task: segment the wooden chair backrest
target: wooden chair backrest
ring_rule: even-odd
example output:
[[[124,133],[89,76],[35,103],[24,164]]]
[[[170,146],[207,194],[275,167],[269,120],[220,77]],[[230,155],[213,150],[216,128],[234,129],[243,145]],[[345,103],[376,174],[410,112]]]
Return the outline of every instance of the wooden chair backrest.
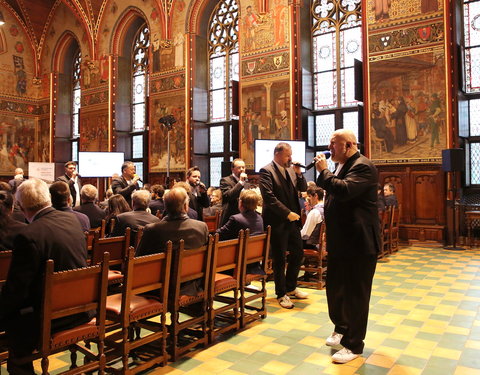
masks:
[[[106,220],[104,219],[102,219],[100,229],[100,238],[104,238],[106,234]]]
[[[7,278],[10,265],[12,257],[12,252],[11,250],[7,250],[5,251],[0,251],[0,286],[4,283]]]
[[[248,228],[245,232],[245,236],[244,245],[245,249],[244,254],[243,268],[246,269],[247,264],[250,264],[258,262],[262,262],[263,269],[267,274],[268,267],[267,262],[269,255],[271,228],[269,225],[264,233],[259,235],[250,236]]]
[[[393,228],[397,229],[399,226],[401,211],[401,206],[399,203],[398,207],[393,207],[392,205],[391,224],[390,223],[392,229]]]
[[[386,206],[384,211],[382,212],[381,221],[381,227],[382,231],[386,229],[388,230],[390,226],[392,218],[392,206]]]
[[[215,215],[209,216],[204,216],[203,220],[207,225],[208,229],[210,233],[214,233],[219,227],[221,218],[222,210],[218,210],[220,211],[216,211]]]
[[[137,248],[143,236],[143,232],[144,228],[143,226],[137,228],[135,242],[135,248]]]
[[[167,307],[172,255],[172,243],[168,240],[165,252],[138,257],[134,257],[135,251],[134,247],[129,247],[125,265],[124,280],[124,288],[125,298],[122,298],[123,307],[122,308],[122,318],[127,320],[130,313],[130,300],[132,296],[143,293],[155,291],[155,295],[163,304],[165,311]]]
[[[218,240],[219,236],[217,233],[214,237],[214,240],[212,254],[212,271],[211,275],[212,287],[214,286],[215,280],[215,273],[218,273],[229,270],[233,270],[233,277],[238,280],[241,272],[241,265],[244,248],[244,230],[240,230],[238,238],[230,240],[222,241]]]
[[[41,314],[42,323],[41,327],[41,346],[43,353],[48,352],[49,348],[51,332],[51,320],[69,316],[96,309],[96,319],[99,329],[100,335],[104,335],[104,324],[106,316],[106,301],[108,281],[108,264],[109,256],[106,252],[102,258],[100,264],[88,267],[65,271],[54,272],[54,261],[49,259],[46,263],[43,285],[43,296]]]
[[[130,228],[126,228],[125,236],[102,238],[99,237],[99,232],[96,232],[94,240],[92,246],[92,257],[91,264],[98,264],[103,257],[104,252],[110,252],[110,265],[122,264],[127,254],[128,249],[130,245],[130,238],[131,232]]]
[[[211,266],[211,260],[214,238],[210,235],[207,245],[194,249],[184,249],[184,241],[180,239],[179,248],[174,253],[173,257],[172,276],[170,288],[170,297],[174,304],[178,307],[178,303],[180,295],[180,288],[182,283],[193,280],[201,279],[201,286],[204,291],[205,300],[209,292],[209,285]]]

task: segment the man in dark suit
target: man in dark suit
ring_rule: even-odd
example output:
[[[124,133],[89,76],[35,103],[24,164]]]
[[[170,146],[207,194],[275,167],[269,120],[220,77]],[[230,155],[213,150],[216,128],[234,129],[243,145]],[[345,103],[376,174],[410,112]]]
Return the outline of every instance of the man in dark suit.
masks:
[[[53,259],[55,263],[55,272],[59,271],[78,268],[86,266],[87,252],[84,234],[78,221],[73,215],[53,209],[51,205],[51,201],[48,187],[45,182],[35,179],[30,179],[19,186],[16,197],[29,223],[14,239],[13,256],[7,280],[0,297],[0,325],[7,330],[9,352],[9,356],[7,368],[10,374],[34,374],[32,362],[21,365],[14,359],[31,354],[38,343],[40,306],[42,298],[42,277],[46,260]],[[90,320],[93,314],[80,314],[71,319],[57,319],[52,321],[52,331],[73,327],[84,323]]]
[[[194,166],[188,170],[186,174],[187,178],[186,182],[191,186],[191,192],[188,193],[189,197],[189,206],[197,212],[198,220],[203,221],[203,208],[209,208],[210,202],[205,185],[201,181],[201,173],[198,166]]]
[[[385,206],[389,206],[398,207],[398,201],[395,192],[395,186],[391,183],[386,183],[383,188],[384,196]]]
[[[150,192],[146,190],[137,190],[132,195],[132,199],[133,211],[125,212],[116,216],[114,228],[110,236],[121,236],[125,235],[126,228],[130,227],[132,231],[131,242],[132,247],[136,242],[136,233],[140,227],[143,227],[148,224],[160,222],[159,218],[146,211],[150,201]]]
[[[264,230],[263,220],[260,214],[255,211],[259,202],[259,195],[253,190],[243,190],[240,195],[238,206],[240,211],[241,212],[230,217],[226,224],[217,230],[220,240],[227,240],[237,238],[240,230],[245,229],[250,229],[250,235],[262,234]]]
[[[188,218],[186,213],[188,208],[189,200],[187,193],[182,187],[174,187],[164,195],[164,200],[166,211],[166,216],[159,222],[145,226],[142,238],[136,251],[136,256],[152,254],[165,251],[167,241],[172,240],[174,248],[178,248],[178,243],[182,238],[184,241],[184,248],[189,249],[196,248],[205,245],[208,241],[208,228],[206,223],[196,220]]]
[[[327,192],[324,207],[328,257],[328,269],[326,283],[327,300],[330,318],[335,327],[333,333],[327,338],[326,345],[333,346],[340,344],[344,347],[331,357],[334,362],[345,363],[357,358],[363,351],[367,325],[370,295],[377,259],[377,254],[380,250],[380,228],[377,207],[377,192],[378,176],[376,168],[373,163],[358,151],[356,138],[353,131],[342,129],[334,132],[330,141],[331,160],[338,164],[334,173],[328,170],[325,157],[322,153],[316,157],[316,167],[319,173],[317,184]]]
[[[22,168],[16,168],[15,170],[15,174],[13,179],[9,180],[9,182],[8,182],[11,187],[11,193],[14,194],[15,194],[17,189],[20,184],[26,180],[24,177],[24,173]]]
[[[296,288],[298,275],[303,257],[303,249],[301,235],[300,208],[298,196],[298,191],[306,191],[307,185],[299,166],[295,164],[291,168],[292,162],[291,157],[292,153],[291,146],[287,143],[281,142],[274,148],[274,161],[260,169],[260,188],[263,199],[263,208],[262,212],[265,225],[271,225],[271,249],[276,296],[281,307],[290,309],[295,306],[289,298],[306,299],[308,294]],[[285,274],[285,251],[289,251],[288,267]]]
[[[231,216],[239,213],[238,202],[239,197],[244,188],[248,188],[248,177],[245,171],[245,162],[241,159],[238,158],[233,160],[232,165],[232,174],[221,179],[220,184],[220,189],[222,193],[223,212],[222,214],[221,225],[225,224]]]
[[[86,215],[80,212],[74,211],[71,206],[72,204],[72,199],[68,185],[64,182],[60,181],[55,181],[49,188],[50,193],[51,197],[52,206],[57,210],[66,212],[75,216],[81,225],[83,231],[87,233],[90,229],[90,221]]]
[[[56,181],[61,181],[67,183],[70,189],[70,193],[72,197],[72,201],[71,205],[74,207],[80,205],[80,192],[82,187],[81,180],[77,170],[77,163],[73,161],[69,161],[64,164],[65,174],[57,178]]]
[[[74,208],[74,211],[80,212],[86,215],[89,219],[91,228],[97,228],[101,226],[102,220],[106,217],[106,212],[97,205],[95,203],[96,198],[97,200],[98,191],[96,187],[90,184],[87,184],[82,187],[81,192],[81,205]]]
[[[131,207],[131,196],[134,191],[139,189],[138,180],[139,182],[140,178],[136,173],[136,168],[133,162],[129,161],[125,161],[122,165],[121,169],[122,175],[119,177],[113,179],[111,187],[114,194],[121,194]]]
[[[24,221],[23,223],[13,219],[12,215],[14,203],[12,194],[8,191],[0,190],[0,251],[5,250],[13,250],[13,241],[17,234],[22,231],[27,224]]]

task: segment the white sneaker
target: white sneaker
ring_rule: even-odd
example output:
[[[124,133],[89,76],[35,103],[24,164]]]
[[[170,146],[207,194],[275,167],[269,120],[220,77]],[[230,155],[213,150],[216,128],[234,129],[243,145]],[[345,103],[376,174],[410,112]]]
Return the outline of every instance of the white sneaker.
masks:
[[[308,298],[308,293],[304,292],[297,288],[290,292],[287,292],[287,296],[291,297],[292,298],[300,299],[304,299]]]
[[[359,357],[359,354],[354,353],[350,350],[346,348],[342,348],[341,350],[332,355],[332,361],[336,363],[341,363],[341,364],[349,362]]]
[[[291,309],[295,306],[294,305],[290,299],[287,295],[284,295],[284,296],[277,299],[279,303],[282,308]]]
[[[339,345],[341,340],[343,336],[344,335],[336,332],[333,332],[326,340],[326,345],[329,346],[335,346]]]

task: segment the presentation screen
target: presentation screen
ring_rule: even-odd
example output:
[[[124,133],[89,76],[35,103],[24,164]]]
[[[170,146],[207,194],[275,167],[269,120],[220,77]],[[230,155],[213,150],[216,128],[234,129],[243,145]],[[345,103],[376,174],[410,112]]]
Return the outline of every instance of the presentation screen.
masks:
[[[261,168],[269,163],[273,160],[275,146],[279,143],[282,142],[288,143],[292,149],[292,161],[295,161],[305,165],[306,151],[305,152],[306,146],[305,141],[291,140],[271,140],[257,139],[254,144],[255,160],[255,172],[259,172]]]
[[[79,152],[78,167],[79,174],[83,177],[111,177],[114,173],[121,174],[121,167],[124,161],[124,152]]]

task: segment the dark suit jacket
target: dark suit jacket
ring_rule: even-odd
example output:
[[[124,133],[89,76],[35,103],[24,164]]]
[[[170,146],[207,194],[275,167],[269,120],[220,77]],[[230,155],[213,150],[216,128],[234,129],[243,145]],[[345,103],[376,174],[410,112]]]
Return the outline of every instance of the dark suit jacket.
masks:
[[[193,194],[192,192],[188,193],[190,201],[189,202],[189,207],[196,211],[198,216],[198,220],[202,221],[203,219],[203,208],[209,207],[210,203],[210,201],[206,192],[201,193],[199,192],[197,187],[192,187],[192,190],[197,189],[197,195]]]
[[[19,179],[14,179],[16,178],[9,180],[9,182],[8,182],[12,189],[12,194],[16,194],[15,193],[18,187],[22,183],[26,180],[25,178]]]
[[[264,232],[263,220],[260,214],[255,211],[244,211],[244,212],[234,215],[230,217],[227,223],[217,230],[217,233],[219,233],[219,238],[221,241],[226,240],[233,239],[237,238],[240,230],[245,229],[250,229],[250,235],[254,235],[261,234]]]
[[[156,215],[157,211],[160,211],[162,214],[164,210],[164,204],[163,199],[156,199],[150,201],[149,207],[151,211],[152,215]]]
[[[121,236],[125,235],[126,228],[129,227],[132,229],[131,241],[130,245],[134,245],[136,241],[136,233],[139,227],[143,227],[148,224],[160,222],[160,219],[153,215],[145,211],[141,210],[137,210],[133,211],[122,213],[116,216],[114,229],[110,235],[111,237],[116,236]]]
[[[167,241],[172,240],[174,249],[178,249],[178,243],[182,238],[184,241],[184,249],[190,249],[197,248],[204,245],[208,242],[208,236],[209,234],[207,224],[201,221],[191,219],[185,215],[175,218],[170,218],[168,215],[157,223],[146,225],[144,229],[143,236],[136,250],[136,256],[159,253],[165,250]]]
[[[70,207],[61,207],[63,208],[58,208],[57,210],[65,212],[72,214],[76,217],[80,224],[84,232],[90,230],[90,221],[88,217],[84,214],[80,212],[76,211],[75,211]]]
[[[73,180],[71,180],[66,174],[62,176],[61,176],[56,179],[56,181],[62,181],[68,184],[70,189],[71,197],[72,195],[73,203],[72,203],[74,206],[76,199],[76,195],[75,184]],[[82,185],[80,176],[77,176],[77,182],[78,190],[80,193],[82,186]]]
[[[358,152],[347,160],[337,176],[327,169],[322,171],[317,180],[317,185],[321,187],[327,192],[324,207],[327,243],[327,249],[329,256],[353,256],[376,255],[380,249],[380,229],[377,205],[377,192],[378,176],[377,169],[369,159]]]
[[[33,222],[25,227],[14,239],[13,257],[8,277],[0,298],[0,317],[10,317],[18,314],[21,309],[27,309],[33,307],[38,314],[41,297],[42,276],[46,260],[53,259],[55,272],[65,270],[86,267],[87,254],[85,236],[76,217],[69,213],[56,210],[50,207],[38,213]]]
[[[74,212],[75,211],[85,214],[89,219],[91,228],[96,228],[101,226],[102,219],[106,218],[106,211],[102,209],[98,206],[92,202],[88,202],[74,208]]]
[[[131,184],[129,185],[126,179],[122,176],[121,177],[113,179],[112,182],[111,187],[114,194],[121,194],[125,199],[131,207],[131,194],[132,194],[134,190],[138,190],[139,188],[138,184]]]
[[[17,234],[21,232],[27,225],[26,223],[23,223],[13,219],[11,216],[10,219],[6,226],[6,231],[0,239],[0,250],[13,250],[13,241]]]
[[[300,215],[301,211],[297,193],[299,191],[306,191],[307,185],[304,176],[298,177],[291,167],[286,169],[294,186],[295,194],[289,193],[287,182],[273,161],[260,170],[260,188],[263,200],[263,208],[262,213],[265,225],[271,225],[273,231],[282,229],[281,224],[289,223],[288,216],[289,212],[294,212]],[[300,220],[298,220],[298,225],[301,226]]]
[[[220,188],[222,195],[223,211],[221,221],[221,225],[223,225],[228,221],[231,216],[239,213],[238,204],[238,200],[239,196],[245,185],[243,185],[235,179],[234,175],[230,175],[225,177],[220,180]]]
[[[395,194],[387,196],[384,197],[385,205],[386,206],[391,206],[398,207],[398,203],[397,198]]]

